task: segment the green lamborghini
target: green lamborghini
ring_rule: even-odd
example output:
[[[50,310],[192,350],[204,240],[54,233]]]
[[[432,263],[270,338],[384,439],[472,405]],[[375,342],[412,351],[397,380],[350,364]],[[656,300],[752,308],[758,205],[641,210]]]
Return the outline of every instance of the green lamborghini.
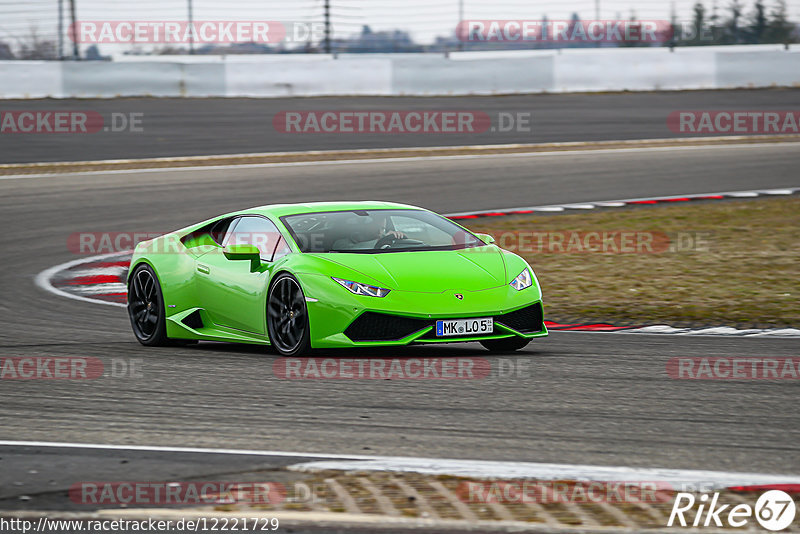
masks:
[[[539,284],[530,266],[522,258],[495,245],[492,236],[473,233],[441,215],[417,207],[385,202],[329,202],[321,203],[268,205],[223,215],[137,245],[128,272],[128,310],[134,334],[142,345],[184,344],[204,340],[270,345],[282,356],[296,356],[317,348],[397,345],[476,341],[491,351],[513,351],[526,346],[532,338],[546,336]]]

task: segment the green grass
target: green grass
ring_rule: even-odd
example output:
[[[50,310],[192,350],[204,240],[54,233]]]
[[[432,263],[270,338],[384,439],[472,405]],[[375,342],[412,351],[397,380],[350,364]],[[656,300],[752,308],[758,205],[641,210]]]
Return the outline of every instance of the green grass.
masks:
[[[562,322],[602,321],[617,324],[643,324],[666,323],[678,326],[718,325],[745,327],[800,327],[800,198],[783,197],[715,202],[682,203],[559,215],[505,217],[471,221],[467,224],[473,231],[489,233],[513,245],[515,241],[502,232],[562,232],[567,241],[571,232],[651,231],[655,235],[652,253],[576,252],[551,252],[547,239],[540,251],[535,238],[525,250],[517,251],[533,265],[543,289],[547,320]],[[658,250],[666,236],[672,244],[680,233],[686,236],[703,236],[705,244],[686,250]]]

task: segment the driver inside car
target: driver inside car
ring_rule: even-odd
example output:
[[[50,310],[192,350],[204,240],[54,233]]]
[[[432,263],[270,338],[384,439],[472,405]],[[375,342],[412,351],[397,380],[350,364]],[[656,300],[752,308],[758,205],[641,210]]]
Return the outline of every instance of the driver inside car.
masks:
[[[404,233],[394,230],[390,230],[389,216],[371,216],[366,218],[363,223],[359,228],[351,233],[349,238],[340,239],[334,242],[333,247],[334,250],[356,250],[371,249],[375,248],[377,243],[383,239],[389,237],[396,239],[406,239],[407,237]],[[391,246],[391,241],[390,241],[380,248],[385,248]]]

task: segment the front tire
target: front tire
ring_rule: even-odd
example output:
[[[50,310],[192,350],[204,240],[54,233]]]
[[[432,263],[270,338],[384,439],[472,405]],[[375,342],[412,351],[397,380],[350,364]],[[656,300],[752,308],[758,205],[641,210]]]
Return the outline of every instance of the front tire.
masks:
[[[162,291],[157,276],[151,267],[146,264],[140,264],[135,269],[129,280],[128,289],[128,304],[127,308],[135,336],[142,345],[149,346],[164,346],[169,344],[169,339],[166,334],[165,310]]]
[[[270,342],[273,348],[282,356],[298,356],[310,351],[310,330],[305,297],[299,283],[295,277],[288,273],[282,273],[276,277],[270,288],[267,300],[267,325]]]
[[[493,339],[479,341],[483,346],[490,351],[495,352],[512,352],[523,348],[529,344],[531,340],[529,339],[518,337],[513,337],[509,338]]]

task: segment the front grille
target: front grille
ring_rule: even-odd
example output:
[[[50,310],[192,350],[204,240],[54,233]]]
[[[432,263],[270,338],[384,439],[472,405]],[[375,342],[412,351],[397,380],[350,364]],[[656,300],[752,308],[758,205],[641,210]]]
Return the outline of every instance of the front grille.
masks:
[[[543,312],[541,302],[535,304],[506,314],[495,316],[493,321],[500,323],[517,331],[523,333],[529,333],[538,332],[543,329]]]
[[[356,319],[344,332],[347,337],[356,342],[363,341],[388,341],[401,339],[430,325],[431,321],[373,312],[365,312]]]

